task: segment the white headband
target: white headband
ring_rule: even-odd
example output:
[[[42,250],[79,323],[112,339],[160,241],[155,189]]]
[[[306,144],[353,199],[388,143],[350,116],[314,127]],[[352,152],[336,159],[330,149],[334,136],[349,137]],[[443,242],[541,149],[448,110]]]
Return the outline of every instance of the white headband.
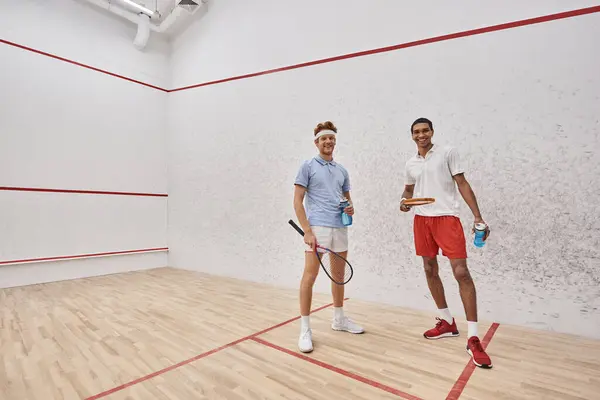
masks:
[[[331,130],[323,130],[318,133],[318,134],[314,136],[314,140],[318,140],[321,137],[325,135],[336,135],[336,132],[335,132]]]

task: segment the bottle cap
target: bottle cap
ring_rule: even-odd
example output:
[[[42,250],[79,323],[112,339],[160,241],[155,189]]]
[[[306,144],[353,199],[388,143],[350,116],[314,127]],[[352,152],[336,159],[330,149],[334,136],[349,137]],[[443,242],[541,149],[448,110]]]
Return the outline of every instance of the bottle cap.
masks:
[[[487,227],[486,224],[481,223],[477,223],[476,225],[475,223],[475,229],[480,231],[484,231],[486,228]]]

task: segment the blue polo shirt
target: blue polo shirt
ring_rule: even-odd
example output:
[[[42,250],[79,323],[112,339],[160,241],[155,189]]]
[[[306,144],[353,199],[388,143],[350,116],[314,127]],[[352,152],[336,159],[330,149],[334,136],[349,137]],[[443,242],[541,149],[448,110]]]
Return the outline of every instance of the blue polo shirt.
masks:
[[[307,190],[305,197],[305,208],[310,226],[318,226],[333,227],[337,228],[344,227],[341,218],[340,200],[344,197],[343,192],[350,192],[350,184],[349,175],[346,169],[340,164],[334,161],[327,161],[318,155],[313,158],[304,162],[301,166],[298,172],[294,184],[304,186]]]

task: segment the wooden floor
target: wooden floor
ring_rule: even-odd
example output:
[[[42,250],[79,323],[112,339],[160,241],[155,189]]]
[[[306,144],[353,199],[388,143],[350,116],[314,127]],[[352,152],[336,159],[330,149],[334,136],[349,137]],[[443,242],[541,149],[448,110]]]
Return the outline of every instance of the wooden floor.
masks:
[[[432,326],[434,315],[351,299],[346,302],[345,311],[368,330],[363,336],[330,330],[330,296],[315,294],[312,321],[315,350],[307,355],[297,352],[298,324],[297,291],[166,268],[131,273],[0,290],[0,399],[107,399],[111,400],[192,399],[447,399],[600,399],[600,342],[570,336],[481,322],[479,329],[494,362],[493,370],[474,369],[465,350],[465,336],[429,342],[422,337],[422,332]],[[466,323],[459,320],[459,328],[466,333]]]

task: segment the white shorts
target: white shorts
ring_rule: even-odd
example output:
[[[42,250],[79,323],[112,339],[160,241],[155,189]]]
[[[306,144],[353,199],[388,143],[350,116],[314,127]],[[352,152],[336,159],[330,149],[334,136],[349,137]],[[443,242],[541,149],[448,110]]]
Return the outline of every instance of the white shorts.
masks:
[[[316,238],[318,245],[325,247],[335,252],[343,252],[348,250],[348,227],[337,228],[318,226],[311,226],[311,229]],[[305,244],[306,251],[315,251],[306,244]]]

